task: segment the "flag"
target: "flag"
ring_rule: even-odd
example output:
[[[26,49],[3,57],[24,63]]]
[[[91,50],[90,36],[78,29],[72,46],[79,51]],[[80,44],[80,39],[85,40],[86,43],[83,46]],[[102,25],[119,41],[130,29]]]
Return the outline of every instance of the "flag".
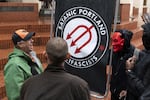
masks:
[[[115,8],[115,4],[116,0],[56,0],[55,15],[55,37],[61,37],[67,41],[69,49],[69,53],[71,54],[71,58],[65,61],[65,69],[70,73],[78,76],[82,78],[86,81],[88,82],[91,91],[97,92],[103,95],[105,93],[106,89],[106,66],[108,61],[108,57],[107,53],[109,48],[110,35],[111,31],[111,26],[113,21]]]

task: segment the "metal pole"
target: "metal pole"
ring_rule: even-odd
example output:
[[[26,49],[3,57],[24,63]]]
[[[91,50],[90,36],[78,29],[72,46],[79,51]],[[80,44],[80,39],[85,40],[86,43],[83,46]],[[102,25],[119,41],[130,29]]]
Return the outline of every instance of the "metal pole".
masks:
[[[114,27],[113,27],[113,34],[116,31],[117,21],[118,21],[118,14],[119,12],[118,12],[119,11],[120,0],[116,0],[115,17],[114,17]],[[109,67],[112,68],[111,64],[112,65],[112,55],[113,55],[113,48],[112,48],[112,45],[110,49],[110,57],[109,57],[110,59],[109,59]],[[109,86],[109,81],[110,81],[110,72],[109,72],[109,75],[108,75],[107,92],[110,89],[108,87]],[[110,70],[109,70],[110,71]]]
[[[52,38],[54,33],[53,29],[54,27],[53,28],[54,23],[54,19],[55,7],[55,1],[53,0],[52,1],[51,3],[52,5],[51,11],[52,9],[51,14],[51,25],[50,30],[51,28],[50,33],[50,38]]]
[[[95,93],[91,93],[91,97],[92,96],[96,98],[101,99],[107,96],[108,94],[109,89],[110,75],[110,69],[109,71],[109,75],[107,77],[106,90],[105,94],[103,95],[105,96],[99,96],[99,95]],[[120,0],[116,0],[115,14],[114,19],[113,34],[116,30],[117,22],[118,18],[118,14],[120,2]],[[110,51],[110,55],[109,59],[110,57],[109,62],[109,67],[111,67],[112,62],[112,58],[113,50],[111,47]]]
[[[116,30],[116,29],[118,18],[118,14],[120,2],[120,0],[116,0],[116,4],[115,13],[114,21],[113,34]],[[110,55],[109,59],[110,57],[109,62],[109,67],[113,68],[112,67],[111,64],[112,66],[112,59],[113,49],[111,45],[110,51]],[[110,75],[108,75],[108,79],[110,82]],[[109,85],[108,83],[107,85]]]

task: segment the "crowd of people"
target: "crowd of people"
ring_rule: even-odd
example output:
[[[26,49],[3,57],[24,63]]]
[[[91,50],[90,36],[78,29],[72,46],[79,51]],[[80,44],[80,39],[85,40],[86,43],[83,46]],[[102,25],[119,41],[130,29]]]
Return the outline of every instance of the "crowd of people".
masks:
[[[8,100],[60,100],[58,99],[65,100],[91,100],[90,94],[90,90],[87,82],[81,78],[75,75],[73,75],[65,71],[64,63],[66,59],[69,59],[70,55],[68,51],[68,47],[67,43],[63,38],[59,37],[54,37],[49,40],[46,45],[45,51],[43,55],[47,61],[47,66],[44,70],[42,64],[36,54],[35,50],[34,52],[33,41],[34,43],[33,36],[37,34],[34,32],[29,32],[24,29],[17,29],[12,35],[12,39],[14,46],[13,52],[9,54],[8,58],[8,62],[6,64],[4,68],[4,76],[6,91],[6,93]],[[110,83],[111,100],[150,100],[150,41],[150,23],[146,23],[142,26],[143,30],[142,41],[144,48],[143,50],[138,50],[135,46],[131,44],[131,40],[134,32],[124,29],[117,30],[112,34],[111,41],[113,49],[112,60],[112,71]],[[44,0],[49,4],[49,0]],[[48,5],[44,7],[48,8]]]
[[[68,59],[70,56],[70,54],[68,52],[68,46],[66,41],[59,37],[57,38],[53,38],[49,40],[46,46],[46,50],[45,55],[48,64],[46,69],[45,70],[42,74],[38,75],[27,80],[22,87],[21,91],[20,100],[60,100],[90,100],[90,97],[88,85],[84,80],[74,75],[72,75],[66,72],[64,68],[64,60]]]
[[[33,48],[33,44],[34,40],[31,38],[37,33],[33,32],[29,32],[24,29],[17,29],[12,35],[12,39],[14,46],[14,50],[8,57],[8,61],[4,68],[4,76],[6,89],[6,93],[9,100],[52,100],[50,99],[57,100],[60,98],[63,100],[90,100],[90,90],[87,82],[80,78],[74,75],[67,73],[64,68],[64,61],[70,57],[68,50],[68,46],[66,41],[62,38],[58,37],[54,37],[50,39],[47,43],[44,55],[47,60],[47,66],[44,71],[40,61],[36,55],[36,53]],[[145,23],[147,24],[142,25],[143,31],[142,40],[144,49],[139,51],[131,43],[131,41],[133,34],[131,31],[123,29],[122,30],[118,30],[113,33],[111,38],[112,42],[113,51],[112,60],[112,72],[110,84],[111,100],[150,100],[150,66],[149,68],[150,62],[150,23]]]
[[[4,68],[4,75],[6,91],[7,96],[8,100],[60,100],[58,99],[65,100],[90,100],[90,92],[89,87],[87,82],[80,78],[74,75],[67,73],[64,68],[64,61],[70,57],[70,55],[68,51],[68,47],[67,42],[63,39],[59,37],[56,37],[51,39],[47,42],[46,49],[43,55],[44,55],[47,60],[47,67],[43,72],[43,68],[42,65],[40,61],[36,55],[36,53],[33,48],[33,41],[32,37],[37,33],[33,32],[28,32],[27,30],[23,29],[19,29],[14,32],[12,36],[12,40],[14,45],[14,49],[12,53],[8,56],[8,61]]]
[[[139,51],[138,49],[131,45],[132,34],[134,34],[130,31],[125,30],[117,31],[112,35],[113,56],[112,67],[112,73],[110,85],[111,95],[111,100],[150,100],[150,94],[149,90],[150,84],[150,66],[149,68],[150,62],[149,56],[150,54],[150,23],[145,23],[147,24],[142,25],[143,31],[142,40],[144,48],[144,49]]]

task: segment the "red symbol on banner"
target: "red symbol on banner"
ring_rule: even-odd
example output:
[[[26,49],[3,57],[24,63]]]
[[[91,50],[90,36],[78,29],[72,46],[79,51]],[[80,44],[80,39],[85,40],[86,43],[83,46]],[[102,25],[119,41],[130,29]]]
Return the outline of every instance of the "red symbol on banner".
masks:
[[[81,32],[81,36],[80,34],[75,40],[72,40],[71,46],[75,46],[77,41],[87,33],[89,33],[89,38],[84,44],[79,47],[77,47],[75,53],[79,53],[81,49],[85,46],[91,41],[92,36],[91,29],[95,26],[91,26],[88,28],[87,26],[83,25],[80,25],[74,29],[71,33],[67,35],[67,39],[70,39],[73,34],[80,28],[85,28],[86,29],[82,34]]]
[[[99,48],[100,51],[104,51],[105,48],[102,44]]]

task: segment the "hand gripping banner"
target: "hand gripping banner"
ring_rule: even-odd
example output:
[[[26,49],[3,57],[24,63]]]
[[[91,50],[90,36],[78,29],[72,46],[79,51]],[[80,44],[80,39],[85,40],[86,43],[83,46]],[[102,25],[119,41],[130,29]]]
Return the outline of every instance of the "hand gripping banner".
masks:
[[[87,81],[90,87],[90,90],[101,94],[102,95],[104,95],[106,90],[106,78],[107,80],[106,71],[106,66],[108,61],[108,57],[107,53],[109,48],[110,35],[111,31],[111,26],[113,21],[115,8],[115,0],[54,0],[56,1],[55,14],[55,37],[61,37],[67,41],[69,48],[69,53],[71,54],[71,58],[65,61],[65,68],[68,72],[76,75],[82,78]]]

